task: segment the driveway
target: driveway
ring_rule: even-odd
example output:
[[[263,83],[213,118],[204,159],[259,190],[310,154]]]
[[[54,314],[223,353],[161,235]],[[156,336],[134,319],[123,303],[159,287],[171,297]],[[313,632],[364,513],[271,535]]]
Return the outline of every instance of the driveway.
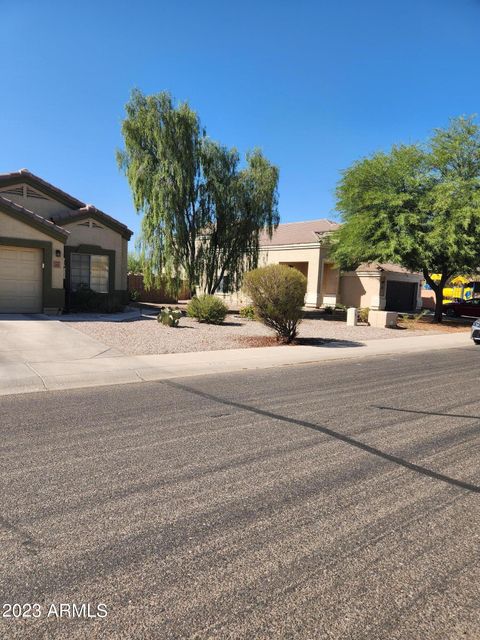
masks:
[[[44,390],[46,387],[41,375],[33,368],[35,363],[50,362],[48,363],[94,360],[102,358],[123,355],[116,349],[112,348],[60,321],[43,315],[11,314],[0,314],[0,395],[11,392],[36,391]]]
[[[119,351],[111,348],[99,341],[75,329],[70,325],[44,315],[26,314],[0,314],[0,364],[13,363],[30,363],[50,361],[58,362],[107,356],[121,355]]]

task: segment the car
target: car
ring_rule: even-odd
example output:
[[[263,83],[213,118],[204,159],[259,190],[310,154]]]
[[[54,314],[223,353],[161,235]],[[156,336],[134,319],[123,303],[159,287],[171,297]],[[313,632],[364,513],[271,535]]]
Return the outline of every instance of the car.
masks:
[[[459,302],[454,302],[443,305],[443,313],[448,317],[456,317],[467,316],[480,318],[480,298],[475,298],[470,300],[463,300]]]
[[[476,319],[472,325],[471,330],[471,337],[473,341],[475,344],[480,346],[480,319]]]

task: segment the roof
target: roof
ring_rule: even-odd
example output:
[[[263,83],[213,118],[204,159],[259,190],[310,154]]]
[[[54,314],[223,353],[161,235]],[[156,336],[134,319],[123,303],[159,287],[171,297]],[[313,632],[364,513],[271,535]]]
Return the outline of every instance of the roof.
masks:
[[[21,181],[39,188],[47,194],[53,197],[63,203],[72,208],[77,208],[85,205],[86,204],[36,175],[32,173],[27,169],[24,168],[14,172],[0,174],[0,187],[7,186]]]
[[[287,223],[280,224],[274,232],[270,240],[267,233],[263,232],[260,237],[260,247],[298,244],[307,244],[318,243],[321,236],[331,232],[340,227],[340,225],[327,219],[319,219],[301,222]]]
[[[398,264],[388,263],[371,262],[369,263],[363,263],[359,265],[355,271],[358,272],[381,272],[379,271],[388,272],[409,274],[416,273]]]
[[[68,207],[68,209],[63,212],[51,215],[51,220],[47,220],[48,223],[57,223],[53,226],[89,216],[95,216],[103,221],[106,225],[111,227],[129,240],[133,232],[125,225],[92,205],[86,203],[74,197],[36,175],[32,173],[27,169],[23,168],[18,171],[0,174],[0,187],[7,186],[21,182],[37,188]],[[41,218],[43,217],[30,211],[29,213]]]
[[[51,219],[58,224],[67,224],[74,221],[90,217],[94,217],[103,222],[108,226],[112,227],[128,239],[130,238],[133,232],[125,225],[97,208],[94,205],[88,204],[74,210],[67,210],[57,213],[52,214]]]
[[[50,235],[60,236],[64,239],[68,237],[69,231],[56,224],[52,221],[47,219],[40,215],[0,195],[0,208],[13,215],[17,218],[40,228]]]

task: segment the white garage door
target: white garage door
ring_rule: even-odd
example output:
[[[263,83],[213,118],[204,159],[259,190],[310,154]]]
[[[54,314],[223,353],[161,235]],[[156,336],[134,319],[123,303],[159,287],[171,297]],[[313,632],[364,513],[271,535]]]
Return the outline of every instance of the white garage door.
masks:
[[[0,245],[0,313],[37,313],[42,311],[42,250],[36,249]]]

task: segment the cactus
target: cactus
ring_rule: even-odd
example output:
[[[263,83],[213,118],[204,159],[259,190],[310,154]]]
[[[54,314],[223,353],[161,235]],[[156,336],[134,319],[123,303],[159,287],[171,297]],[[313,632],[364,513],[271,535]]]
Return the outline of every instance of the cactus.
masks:
[[[182,312],[178,309],[174,309],[170,307],[162,307],[157,317],[158,322],[170,327],[177,327],[182,316]]]

